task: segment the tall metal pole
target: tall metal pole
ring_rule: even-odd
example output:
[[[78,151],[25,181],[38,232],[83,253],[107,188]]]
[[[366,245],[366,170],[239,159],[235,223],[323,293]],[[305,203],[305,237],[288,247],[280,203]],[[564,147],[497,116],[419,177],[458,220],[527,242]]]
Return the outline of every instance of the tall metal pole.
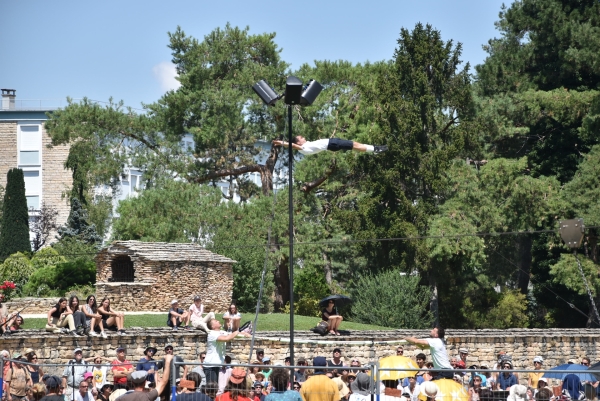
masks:
[[[289,162],[289,233],[289,283],[290,321],[290,343],[289,347],[290,363],[291,366],[295,366],[294,359],[294,297],[293,274],[294,259],[293,258],[293,180],[293,164],[292,133],[292,105],[288,105],[288,128]],[[292,368],[291,379],[293,384],[293,374],[294,370]]]

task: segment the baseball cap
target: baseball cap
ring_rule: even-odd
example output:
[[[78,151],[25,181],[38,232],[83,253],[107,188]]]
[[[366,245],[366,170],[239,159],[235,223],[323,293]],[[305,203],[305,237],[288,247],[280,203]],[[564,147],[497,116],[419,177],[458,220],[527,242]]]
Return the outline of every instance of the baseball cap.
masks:
[[[116,352],[118,353],[119,352],[127,350],[122,346],[120,346],[116,348]]]
[[[316,356],[318,357],[313,358],[313,366],[327,366],[326,358],[321,356]]]
[[[271,361],[270,357],[266,356],[268,357],[264,357],[263,359],[263,363],[265,362],[269,362]]]
[[[246,376],[246,372],[244,369],[238,368],[234,368],[231,372],[230,378],[229,379],[232,383],[236,384],[240,384],[241,383],[245,380]]]
[[[194,301],[201,300],[201,296],[199,295],[194,296],[194,300],[193,298]]]
[[[46,380],[45,384],[47,388],[56,388],[60,387],[61,380],[56,376],[51,376]]]
[[[82,349],[81,348],[77,348],[74,350],[74,354],[78,352],[82,352]]]
[[[468,354],[468,349],[463,347],[461,348],[459,348],[459,353],[464,353]]]
[[[342,350],[339,348],[334,348],[333,351],[333,353],[340,352],[338,353],[342,353]]]
[[[167,344],[164,349],[166,350],[166,349],[170,347],[170,348],[174,348],[172,344]]]
[[[543,377],[542,377],[538,379],[538,382],[541,381],[547,384],[548,384],[548,382],[547,378]]]
[[[534,364],[536,362],[543,363],[544,360],[543,359],[541,356],[536,356],[536,358],[535,356],[533,360]]]
[[[146,370],[141,370],[139,371],[135,371],[131,373],[131,381],[135,384],[140,384],[145,383],[148,374]]]
[[[93,374],[90,372],[85,372],[83,376],[84,380],[90,377],[93,377]]]
[[[178,301],[179,300],[175,299],[171,301],[171,305],[178,303]]]
[[[253,387],[259,386],[263,387],[263,383],[260,381],[256,381],[253,383]]]
[[[18,359],[22,358],[22,356],[20,352],[14,352],[12,356],[12,359]]]
[[[308,362],[306,360],[306,358],[302,357],[300,357],[297,362],[300,363],[304,363]]]

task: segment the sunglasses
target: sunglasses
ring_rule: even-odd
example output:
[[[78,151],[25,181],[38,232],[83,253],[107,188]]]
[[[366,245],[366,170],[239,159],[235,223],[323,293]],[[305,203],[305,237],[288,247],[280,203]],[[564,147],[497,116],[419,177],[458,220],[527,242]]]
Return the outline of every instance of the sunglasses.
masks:
[[[301,389],[299,388],[301,387],[297,386],[292,387],[296,390]]]
[[[587,362],[582,362],[581,364],[585,366],[589,366],[589,363]]]

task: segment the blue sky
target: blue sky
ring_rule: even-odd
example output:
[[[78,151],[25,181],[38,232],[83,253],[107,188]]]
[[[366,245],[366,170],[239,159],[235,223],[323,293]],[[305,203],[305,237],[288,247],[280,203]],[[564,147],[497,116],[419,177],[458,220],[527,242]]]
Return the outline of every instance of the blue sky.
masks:
[[[421,0],[319,1],[307,0],[300,2],[266,1],[231,1],[173,0],[168,2],[153,0],[90,1],[0,0],[0,36],[2,40],[0,56],[0,88],[17,89],[17,99],[57,99],[88,97],[95,100],[106,101],[111,97],[137,109],[142,102],[151,103],[160,98],[165,91],[176,85],[168,44],[168,33],[180,25],[188,35],[201,39],[212,30],[229,22],[234,26],[249,26],[251,33],[276,32],[275,42],[283,49],[282,58],[296,67],[314,60],[348,60],[355,63],[391,59],[402,27],[412,29],[417,22],[429,23],[441,31],[443,39],[463,43],[463,59],[474,65],[482,63],[486,55],[481,46],[491,38],[500,36],[494,25],[503,2],[498,0]]]

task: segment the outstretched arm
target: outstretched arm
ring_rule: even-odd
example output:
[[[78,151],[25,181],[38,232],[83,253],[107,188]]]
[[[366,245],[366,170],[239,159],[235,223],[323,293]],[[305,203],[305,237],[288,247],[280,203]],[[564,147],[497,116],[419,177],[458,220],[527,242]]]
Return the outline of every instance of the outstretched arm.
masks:
[[[275,146],[279,146],[288,147],[289,145],[289,143],[285,141],[279,140],[273,140],[273,142],[272,142]],[[292,148],[296,150],[302,150],[302,146],[298,145],[299,144],[292,143]]]

